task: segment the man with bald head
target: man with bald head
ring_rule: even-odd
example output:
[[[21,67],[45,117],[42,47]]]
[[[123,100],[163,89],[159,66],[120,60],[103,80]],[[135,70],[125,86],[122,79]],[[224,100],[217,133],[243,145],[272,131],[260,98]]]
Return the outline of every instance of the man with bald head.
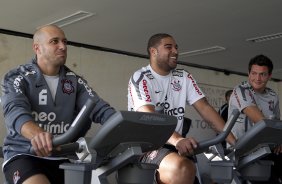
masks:
[[[52,139],[54,135],[64,134],[68,129],[76,116],[89,97],[95,102],[95,106],[88,121],[88,127],[80,127],[80,134],[77,138],[85,135],[92,122],[103,124],[115,111],[111,106],[102,99],[88,86],[88,82],[65,66],[67,55],[67,40],[65,34],[59,27],[52,25],[47,25],[37,30],[34,35],[33,40],[33,49],[35,53],[35,57],[27,64],[21,65],[7,73],[2,82],[2,89],[1,104],[3,108],[7,133],[4,142],[3,148],[4,160],[3,169],[7,183],[42,184],[48,184],[53,183],[60,184],[64,184],[64,174],[62,169],[58,169],[60,164],[69,161],[65,158],[51,157],[52,148]],[[35,153],[31,155],[30,151],[31,147],[34,149]]]

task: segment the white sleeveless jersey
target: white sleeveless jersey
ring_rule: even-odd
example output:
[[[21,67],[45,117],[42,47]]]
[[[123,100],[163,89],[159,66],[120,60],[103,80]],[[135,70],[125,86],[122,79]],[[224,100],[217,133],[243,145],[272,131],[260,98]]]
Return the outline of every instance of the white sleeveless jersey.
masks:
[[[168,115],[172,115],[178,118],[178,123],[175,131],[181,134],[183,125],[183,120],[185,109],[186,104],[191,105],[201,98],[205,97],[203,93],[190,73],[187,72],[181,69],[172,70],[167,76],[162,76],[153,71],[150,65],[142,68],[134,73],[129,82],[128,89],[128,111],[135,111],[142,106],[146,105],[161,106],[164,108],[164,113]]]

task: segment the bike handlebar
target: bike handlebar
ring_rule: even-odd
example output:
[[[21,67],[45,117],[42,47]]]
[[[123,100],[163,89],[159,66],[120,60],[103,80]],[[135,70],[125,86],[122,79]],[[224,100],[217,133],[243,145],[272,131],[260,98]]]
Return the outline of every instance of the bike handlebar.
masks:
[[[93,100],[92,99],[88,99],[71,125],[71,126],[68,130],[68,131],[61,135],[53,138],[53,146],[56,147],[56,146],[68,143],[75,137],[78,135],[80,130],[79,127],[84,126],[85,123],[87,123],[86,119],[89,118],[90,113],[91,113],[95,106],[95,104]]]
[[[88,117],[89,119],[90,114],[94,108],[95,107],[95,103],[92,99],[88,99],[84,105],[81,109],[78,115],[77,115],[75,119],[72,123],[68,131],[61,135],[54,137],[52,141],[53,147],[69,143],[77,136],[78,136],[80,129],[78,128],[85,125],[88,121],[86,121]],[[34,150],[32,146],[30,149],[30,153],[34,154]]]
[[[195,155],[206,151],[210,146],[215,145],[225,140],[228,135],[233,127],[236,121],[240,114],[239,110],[235,109],[231,114],[230,118],[228,119],[226,123],[223,131],[218,135],[215,138],[207,140],[202,141],[198,143],[198,147],[194,150],[194,153]]]

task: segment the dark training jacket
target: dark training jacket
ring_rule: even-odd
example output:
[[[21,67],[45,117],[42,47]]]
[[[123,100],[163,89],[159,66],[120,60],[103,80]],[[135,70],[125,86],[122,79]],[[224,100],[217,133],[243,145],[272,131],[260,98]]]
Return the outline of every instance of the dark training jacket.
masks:
[[[53,100],[51,93],[42,73],[38,66],[35,57],[30,63],[17,67],[6,74],[2,82],[2,91],[1,104],[3,108],[5,123],[7,130],[7,135],[5,138],[3,147],[4,161],[6,161],[19,154],[30,154],[29,152],[31,145],[30,141],[22,136],[20,131],[23,124],[28,121],[33,121],[39,124],[40,127],[54,135],[59,135],[65,133],[89,97],[95,101],[96,105],[91,114],[91,119],[89,119],[88,127],[81,127],[80,136],[84,136],[89,128],[91,127],[91,122],[99,123],[103,124],[115,111],[111,106],[97,95],[88,85],[86,80],[76,74],[64,65],[60,69],[58,85],[56,93],[55,100]]]

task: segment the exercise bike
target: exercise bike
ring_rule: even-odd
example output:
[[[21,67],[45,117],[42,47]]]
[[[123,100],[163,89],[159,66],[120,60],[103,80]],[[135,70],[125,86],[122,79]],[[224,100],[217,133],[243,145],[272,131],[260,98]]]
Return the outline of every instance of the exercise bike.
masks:
[[[108,176],[116,171],[116,183],[127,183],[150,184],[154,183],[154,177],[155,171],[158,167],[157,165],[140,163],[138,158],[145,152],[154,150],[164,145],[175,129],[177,122],[176,117],[155,113],[134,112],[124,111],[118,111],[107,120],[94,137],[90,139],[80,138],[75,143],[69,143],[72,139],[78,135],[79,127],[84,126],[84,121],[89,115],[94,105],[90,99],[85,104],[67,132],[61,136],[54,137],[53,142],[54,147],[60,146],[61,150],[60,153],[53,153],[56,155],[61,154],[65,155],[75,153],[77,157],[70,159],[71,163],[65,163],[59,166],[65,171],[65,183],[70,184],[75,184],[79,183],[86,184],[109,184]],[[229,125],[225,128],[223,132],[213,139],[200,142],[198,148],[195,152],[196,154],[201,153],[206,150],[211,146],[223,141],[227,137],[240,112],[235,112],[230,121]]]
[[[100,129],[94,137],[89,140],[82,138],[79,139],[76,143],[68,144],[71,148],[73,144],[77,145],[76,152],[78,159],[69,163],[63,164],[59,167],[65,170],[65,182],[69,184],[79,183],[90,184],[109,184],[108,176],[115,172],[116,174],[116,183],[129,184],[150,184],[154,183],[155,170],[159,167],[157,165],[141,163],[139,161],[140,156],[145,152],[157,149],[164,145],[175,129],[178,120],[175,117],[156,113],[133,112],[125,111],[119,111],[110,118]],[[200,153],[206,150],[211,146],[222,142],[227,136],[231,130],[239,114],[238,110],[230,119],[230,123],[226,127],[223,132],[213,139],[200,142],[195,153]],[[53,139],[56,146],[56,138]],[[65,148],[69,146],[61,146]]]
[[[227,183],[240,184],[251,181],[266,181],[270,178],[272,161],[268,160],[264,160],[263,158],[272,153],[271,149],[278,145],[282,144],[282,138],[281,140],[282,130],[282,122],[278,120],[273,120],[265,119],[255,124],[252,128],[247,131],[245,135],[238,139],[236,143],[233,147],[229,148],[228,153],[223,149],[221,144],[214,145],[212,150],[206,151],[213,156],[211,156],[207,159],[208,164],[210,168],[209,171],[210,171],[209,175],[212,181],[219,183]],[[199,171],[203,169],[200,164]],[[215,157],[220,158],[214,160]]]

